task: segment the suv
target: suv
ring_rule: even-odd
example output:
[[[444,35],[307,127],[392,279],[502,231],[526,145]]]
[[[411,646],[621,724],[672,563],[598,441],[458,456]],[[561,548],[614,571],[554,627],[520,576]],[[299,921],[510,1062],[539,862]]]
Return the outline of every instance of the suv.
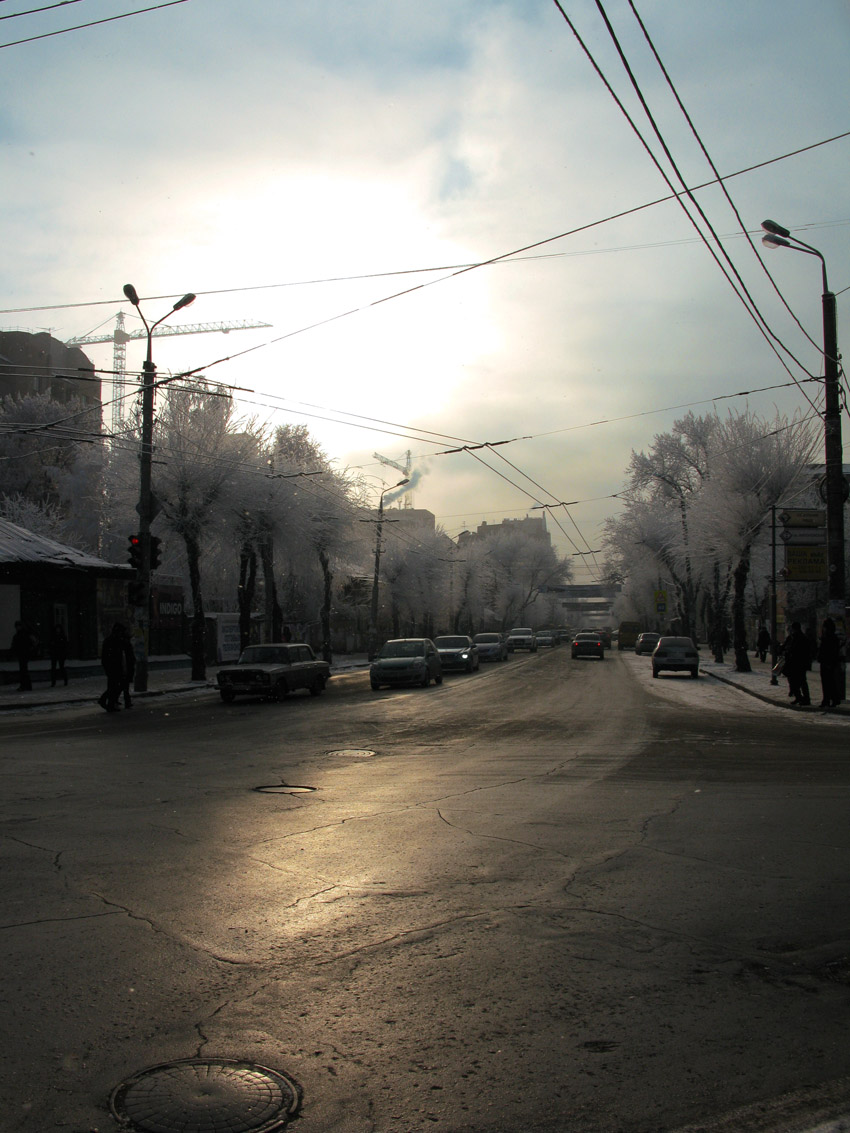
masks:
[[[526,649],[532,652],[537,652],[537,643],[534,631],[529,627],[520,627],[511,629],[508,635],[507,644],[508,652],[512,652],[519,649]]]

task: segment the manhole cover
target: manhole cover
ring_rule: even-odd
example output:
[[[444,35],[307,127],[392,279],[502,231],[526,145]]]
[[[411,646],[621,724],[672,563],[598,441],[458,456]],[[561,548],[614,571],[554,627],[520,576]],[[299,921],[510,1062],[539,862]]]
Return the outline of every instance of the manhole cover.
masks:
[[[208,1060],[190,1059],[163,1064],[142,1071],[117,1087],[110,1098],[110,1110],[123,1126],[142,1133],[271,1133],[282,1128],[298,1107],[297,1087],[280,1073],[251,1063],[229,1060]]]
[[[376,752],[368,749],[352,748],[339,749],[328,751],[326,755],[348,758],[367,758],[375,756]]]
[[[312,786],[280,784],[262,785],[252,789],[261,793],[280,793],[287,794],[310,793],[318,789]]]

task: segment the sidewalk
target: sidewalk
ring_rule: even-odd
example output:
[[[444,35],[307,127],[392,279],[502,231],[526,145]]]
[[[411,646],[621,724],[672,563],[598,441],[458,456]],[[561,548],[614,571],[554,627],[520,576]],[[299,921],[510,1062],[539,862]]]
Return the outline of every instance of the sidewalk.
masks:
[[[60,684],[52,688],[49,681],[35,680],[31,691],[21,692],[14,683],[0,685],[0,713],[7,711],[66,706],[90,703],[96,707],[96,702],[107,686],[105,675],[74,677],[70,670],[68,686]],[[185,666],[168,668],[150,668],[148,676],[148,690],[143,693],[132,693],[134,702],[168,694],[195,691],[203,689],[217,690],[216,675],[221,665],[207,665],[205,681],[192,681],[190,664],[187,657]],[[368,663],[365,655],[352,654],[335,657],[331,667],[331,676],[363,667]]]
[[[812,702],[811,706],[793,705],[788,695],[788,681],[780,676],[776,685],[771,684],[771,661],[762,662],[755,656],[749,655],[752,673],[739,673],[735,671],[732,652],[726,654],[727,660],[720,664],[714,661],[706,645],[700,648],[700,673],[735,687],[746,693],[767,703],[798,713],[824,715],[837,715],[850,716],[850,702],[844,700],[838,708],[825,709],[819,708],[822,692],[817,663],[808,675],[808,683]]]

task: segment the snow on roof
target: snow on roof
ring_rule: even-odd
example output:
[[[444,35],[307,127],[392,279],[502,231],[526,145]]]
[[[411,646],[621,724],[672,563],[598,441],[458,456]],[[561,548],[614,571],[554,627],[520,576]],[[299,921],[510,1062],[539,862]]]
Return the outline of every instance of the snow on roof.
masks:
[[[121,571],[131,571],[131,567],[120,564],[110,563],[97,557],[65,545],[0,518],[0,565],[16,563],[34,563],[74,569]]]

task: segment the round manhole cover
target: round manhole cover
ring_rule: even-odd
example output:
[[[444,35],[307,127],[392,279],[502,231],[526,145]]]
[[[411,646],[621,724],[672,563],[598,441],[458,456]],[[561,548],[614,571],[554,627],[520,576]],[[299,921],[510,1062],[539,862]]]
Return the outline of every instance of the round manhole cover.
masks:
[[[298,1107],[298,1092],[296,1086],[282,1074],[258,1065],[232,1060],[209,1060],[189,1059],[158,1065],[140,1072],[117,1087],[110,1098],[110,1110],[123,1127],[143,1133],[269,1133],[282,1128]]]
[[[298,785],[280,784],[263,785],[253,788],[256,792],[265,793],[273,793],[294,794],[315,792],[317,788],[310,786]]]
[[[330,756],[334,756],[346,758],[367,758],[375,756],[376,752],[368,749],[354,748],[348,748],[344,749],[337,749],[329,751],[326,754]]]

